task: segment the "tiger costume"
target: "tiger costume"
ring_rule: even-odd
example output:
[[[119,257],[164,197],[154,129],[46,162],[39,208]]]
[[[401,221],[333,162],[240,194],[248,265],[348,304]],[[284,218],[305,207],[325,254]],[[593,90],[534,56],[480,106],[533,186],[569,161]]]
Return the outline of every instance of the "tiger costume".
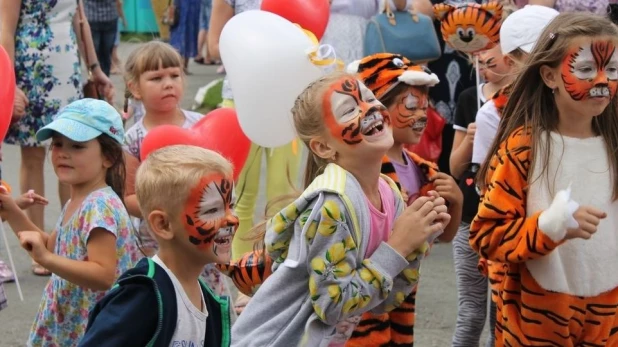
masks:
[[[399,307],[388,313],[378,315],[369,313],[363,314],[360,322],[354,331],[351,337],[346,344],[347,347],[390,346],[413,346],[414,340],[415,304],[417,290],[416,286]],[[422,174],[422,181],[419,193],[420,196],[426,196],[429,191],[435,189],[431,179],[435,174],[439,172],[436,164],[425,160],[414,153],[407,151],[408,156],[420,170]],[[389,158],[385,156],[382,161],[381,172],[393,180],[399,189],[401,189],[401,184],[395,170],[395,168]]]
[[[499,299],[499,293],[498,293],[500,284],[506,272],[506,264],[488,261],[487,259],[481,258],[479,261],[478,268],[481,273],[488,278],[491,289],[491,296],[492,301],[497,302]],[[512,84],[509,84],[501,89],[492,96],[491,100],[494,104],[501,118],[512,88]]]
[[[435,18],[441,21],[441,33],[446,43],[452,48],[459,51],[470,53],[492,48],[499,40],[499,36],[503,7],[498,1],[491,1],[483,4],[469,3],[458,5],[453,5],[446,3],[437,4],[433,7]]]
[[[618,346],[618,276],[615,271],[617,235],[612,226],[606,227],[601,223],[593,238],[586,240],[566,239],[550,227],[539,228],[539,218],[552,202],[549,184],[553,179],[542,175],[544,160],[532,160],[530,129],[521,127],[508,136],[490,162],[490,172],[486,175],[487,186],[481,195],[482,202],[470,229],[470,244],[483,258],[504,264],[505,273],[498,290],[496,333],[496,346],[558,346],[563,347],[586,346]],[[572,166],[567,170],[586,172],[590,180],[583,183],[574,182],[572,189],[580,203],[608,202],[614,212],[618,203],[612,202],[611,175],[607,170],[598,169],[608,165],[605,151],[599,154],[590,150],[590,143],[601,149],[605,143],[597,138],[583,140],[563,137],[550,132],[552,144],[557,149],[549,158],[548,165],[557,165],[562,158]],[[573,172],[565,172],[563,176],[557,174],[553,182],[565,186],[564,176]],[[566,143],[561,151],[559,144]],[[529,174],[533,179],[529,184]]]

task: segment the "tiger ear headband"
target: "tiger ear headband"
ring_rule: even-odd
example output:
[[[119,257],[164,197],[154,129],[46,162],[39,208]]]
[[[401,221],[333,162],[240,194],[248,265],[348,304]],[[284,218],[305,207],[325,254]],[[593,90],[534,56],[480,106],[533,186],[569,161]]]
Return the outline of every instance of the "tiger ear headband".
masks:
[[[398,54],[384,53],[380,53],[363,58],[348,65],[347,72],[358,75],[357,76],[374,94],[379,100],[387,93],[400,83],[405,83],[411,86],[424,86],[431,87],[439,83],[439,78],[427,68],[423,66],[413,64],[406,58]]]

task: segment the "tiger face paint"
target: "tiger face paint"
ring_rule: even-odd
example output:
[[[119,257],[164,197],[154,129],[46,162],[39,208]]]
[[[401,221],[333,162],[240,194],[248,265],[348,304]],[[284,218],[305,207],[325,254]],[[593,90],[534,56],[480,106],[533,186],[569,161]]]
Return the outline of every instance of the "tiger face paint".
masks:
[[[207,250],[211,248],[215,256],[229,256],[232,239],[239,223],[238,218],[235,214],[233,208],[235,201],[233,181],[219,174],[213,174],[202,178],[191,190],[184,206],[183,213],[183,223],[190,243],[194,245],[201,250]]]
[[[427,116],[426,114],[428,106],[428,95],[423,89],[415,87],[410,87],[399,97],[399,101],[397,104],[397,113],[393,115],[393,126],[397,128],[407,128],[409,127],[416,131],[423,131],[427,124]]]
[[[355,145],[360,143],[364,140],[368,140],[373,137],[377,137],[385,133],[385,127],[390,125],[390,118],[386,109],[375,97],[371,91],[363,84],[351,77],[344,77],[331,85],[323,97],[323,112],[326,126],[333,137],[349,145]]]
[[[604,97],[613,98],[616,94],[618,87],[618,54],[615,46],[613,42],[608,40],[595,40],[590,43],[580,46],[573,47],[567,54],[563,62],[561,70],[562,79],[564,83],[564,87],[573,100],[577,101]]]

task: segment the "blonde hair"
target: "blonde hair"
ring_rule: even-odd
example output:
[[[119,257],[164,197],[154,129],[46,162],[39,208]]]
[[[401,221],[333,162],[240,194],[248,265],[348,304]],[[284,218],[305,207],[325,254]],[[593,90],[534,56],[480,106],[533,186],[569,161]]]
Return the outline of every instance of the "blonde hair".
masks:
[[[329,162],[313,153],[309,147],[310,140],[323,134],[325,127],[323,115],[323,104],[322,99],[327,88],[337,81],[343,78],[348,77],[356,79],[356,76],[347,73],[339,72],[335,72],[319,79],[311,83],[297,98],[291,111],[296,131],[299,137],[309,150],[307,158],[307,162],[304,177],[304,188],[306,188],[318,175],[322,173],[324,168]]]
[[[137,171],[135,189],[141,212],[145,219],[153,210],[162,210],[170,214],[174,215],[179,213],[187,198],[192,187],[196,185],[202,177],[211,173],[219,173],[227,177],[231,177],[233,171],[232,164],[216,152],[198,147],[186,145],[173,145],[152,152],[140,165]]]
[[[502,116],[499,128],[485,160],[478,173],[478,185],[484,189],[492,178],[487,176],[492,157],[497,153],[500,146],[515,130],[523,126],[530,129],[531,137],[531,162],[527,165],[532,168],[536,159],[536,150],[540,145],[543,150],[544,169],[548,166],[551,143],[551,136],[541,143],[541,132],[556,131],[559,121],[559,115],[552,90],[546,86],[540,75],[541,66],[547,66],[554,69],[560,66],[573,40],[579,37],[612,37],[615,41],[618,36],[618,30],[607,18],[587,13],[562,13],[555,18],[544,30],[526,61],[525,66],[512,85],[512,90]],[[613,178],[613,196],[615,200],[618,196],[618,160],[615,154],[618,143],[618,98],[614,97],[604,111],[592,119],[593,130],[604,138]],[[532,175],[528,175],[528,184],[533,181]]]
[[[125,109],[128,102],[128,98],[132,97],[128,87],[130,83],[138,84],[140,76],[145,72],[150,71],[155,71],[161,68],[179,67],[182,71],[183,64],[182,57],[172,46],[164,42],[155,40],[140,45],[130,53],[125,63],[124,79],[126,88],[125,95]]]

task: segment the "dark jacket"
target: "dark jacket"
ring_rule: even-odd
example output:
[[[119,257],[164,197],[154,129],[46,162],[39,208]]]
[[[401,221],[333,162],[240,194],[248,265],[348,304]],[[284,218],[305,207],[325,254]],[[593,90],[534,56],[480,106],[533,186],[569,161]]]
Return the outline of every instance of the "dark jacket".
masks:
[[[131,346],[166,347],[170,345],[176,327],[177,317],[177,304],[174,286],[166,271],[149,258],[144,258],[138,262],[137,266],[121,275],[116,284],[96,305],[90,313],[85,335],[78,346],[116,347]],[[204,339],[204,347],[228,347],[230,343],[230,333],[231,327],[229,298],[216,296],[204,283],[200,281],[208,314],[206,325],[206,335]]]

